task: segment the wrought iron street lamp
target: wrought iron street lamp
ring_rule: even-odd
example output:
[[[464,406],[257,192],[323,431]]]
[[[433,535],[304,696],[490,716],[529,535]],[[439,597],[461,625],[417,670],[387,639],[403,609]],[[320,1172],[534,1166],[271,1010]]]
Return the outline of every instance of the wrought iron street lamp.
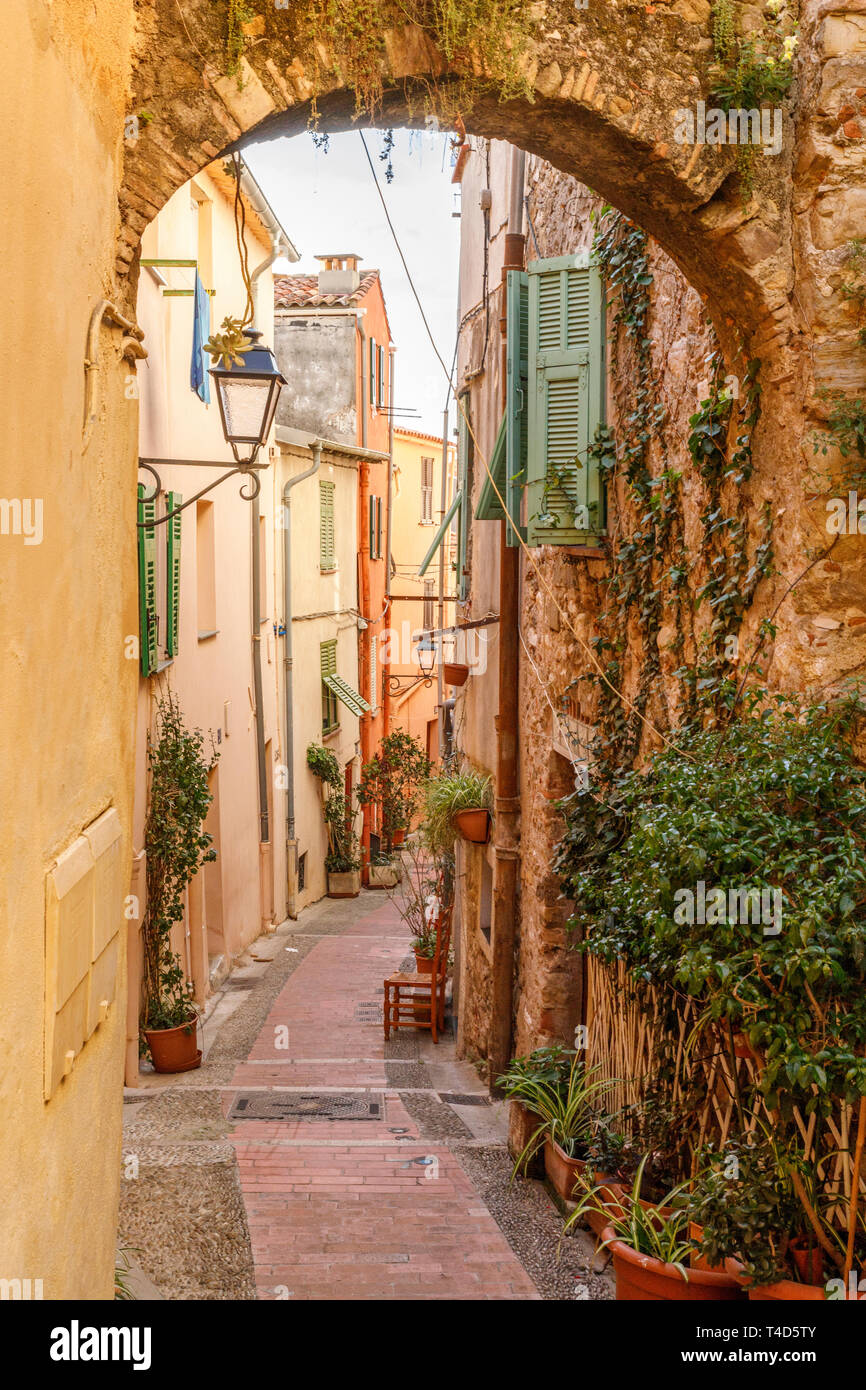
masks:
[[[211,483],[168,513],[151,521],[138,521],[139,528],[150,529],[166,522],[232,476],[250,476],[249,490],[240,489],[244,500],[253,501],[261,491],[258,471],[268,466],[256,462],[259,451],[266,442],[272,426],[281,389],[286,384],[271,350],[260,343],[261,333],[256,330],[244,329],[245,336],[252,345],[237,352],[228,366],[215,366],[209,370],[215,382],[223,432],[237,463]],[[219,461],[139,458],[139,466],[155,478],[155,489],[145,501],[153,501],[163,488],[156,465],[192,464],[219,467]]]
[[[435,645],[431,637],[426,636],[418,642],[417,651],[418,661],[421,672],[424,677],[431,676],[435,666],[436,652]]]

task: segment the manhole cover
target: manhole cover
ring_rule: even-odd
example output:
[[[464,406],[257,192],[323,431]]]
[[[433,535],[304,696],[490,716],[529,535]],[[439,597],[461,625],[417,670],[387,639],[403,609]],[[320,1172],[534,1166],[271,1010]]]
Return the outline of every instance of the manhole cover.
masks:
[[[459,1093],[438,1093],[440,1101],[452,1105],[477,1106],[489,1106],[490,1100],[488,1096],[482,1094],[472,1093],[463,1094]]]
[[[371,1097],[357,1094],[287,1093],[243,1092],[236,1095],[228,1120],[288,1120],[292,1119],[335,1120],[378,1120],[383,1118],[384,1109],[381,1093]]]

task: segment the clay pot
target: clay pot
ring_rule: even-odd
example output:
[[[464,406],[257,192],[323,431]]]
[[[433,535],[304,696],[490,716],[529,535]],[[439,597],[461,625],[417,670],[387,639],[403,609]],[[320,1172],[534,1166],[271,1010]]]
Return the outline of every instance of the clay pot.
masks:
[[[467,664],[443,662],[443,679],[446,684],[454,686],[462,686],[467,680],[469,673],[469,667]]]
[[[405,828],[394,830],[392,838],[392,845],[395,847],[402,845],[404,842],[406,833]]]
[[[569,1157],[554,1140],[547,1136],[544,1145],[544,1163],[546,1175],[557,1194],[564,1200],[569,1201],[573,1200],[572,1194],[578,1174],[584,1173],[586,1169],[586,1161]]]
[[[415,952],[416,970],[418,974],[433,974],[434,960],[432,957],[424,957]]]
[[[825,1287],[806,1283],[801,1283],[791,1280],[780,1280],[773,1284],[752,1287],[748,1291],[748,1301],[826,1301]]]
[[[512,1099],[509,1104],[509,1118],[508,1151],[515,1161],[526,1147],[543,1122],[541,1118],[518,1100]],[[540,1178],[543,1174],[544,1169],[542,1152],[535,1153],[525,1166],[524,1170],[527,1177]]]
[[[743,1299],[744,1293],[737,1278],[731,1274],[694,1269],[688,1270],[688,1279],[674,1266],[638,1252],[617,1237],[612,1226],[608,1226],[602,1234],[607,1248],[612,1252],[617,1290],[617,1301],[734,1301]]]
[[[480,808],[464,810],[457,812],[454,817],[455,826],[463,839],[476,844],[487,844],[490,836],[490,813],[487,809]]]
[[[807,1241],[796,1239],[789,1244],[789,1253],[793,1261],[798,1277],[802,1283],[818,1286],[823,1286],[823,1268],[824,1258],[822,1250],[815,1244],[810,1251]]]
[[[200,1066],[203,1052],[197,1048],[197,1018],[187,1023],[168,1029],[144,1029],[144,1035],[152,1058],[154,1069],[159,1073],[176,1073],[191,1070]]]

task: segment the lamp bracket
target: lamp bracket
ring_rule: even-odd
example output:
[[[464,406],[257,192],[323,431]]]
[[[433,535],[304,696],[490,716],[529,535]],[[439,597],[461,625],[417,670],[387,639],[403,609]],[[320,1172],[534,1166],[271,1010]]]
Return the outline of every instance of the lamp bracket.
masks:
[[[259,495],[261,486],[259,472],[268,465],[254,463],[255,455],[252,460],[228,469],[215,480],[166,514],[150,522],[136,522],[139,529],[152,529],[165,523],[207,494],[229,478],[239,476],[249,480],[249,492],[244,490],[246,482],[240,488],[240,495],[244,500],[252,502]],[[139,459],[139,468],[152,474],[156,481],[155,489],[150,496],[140,499],[144,501],[153,501],[162,489],[160,475],[153,465],[158,463],[164,466],[176,466],[187,464],[221,467],[220,462],[212,461],[161,459]]]

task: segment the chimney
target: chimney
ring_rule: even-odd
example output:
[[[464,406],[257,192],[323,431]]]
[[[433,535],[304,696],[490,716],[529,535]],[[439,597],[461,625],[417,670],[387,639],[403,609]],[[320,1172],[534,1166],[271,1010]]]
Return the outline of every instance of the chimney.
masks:
[[[319,261],[322,267],[318,273],[318,289],[320,294],[352,294],[358,289],[360,282],[360,273],[358,268],[360,257],[353,253],[342,253],[340,254],[318,255],[314,258]]]

